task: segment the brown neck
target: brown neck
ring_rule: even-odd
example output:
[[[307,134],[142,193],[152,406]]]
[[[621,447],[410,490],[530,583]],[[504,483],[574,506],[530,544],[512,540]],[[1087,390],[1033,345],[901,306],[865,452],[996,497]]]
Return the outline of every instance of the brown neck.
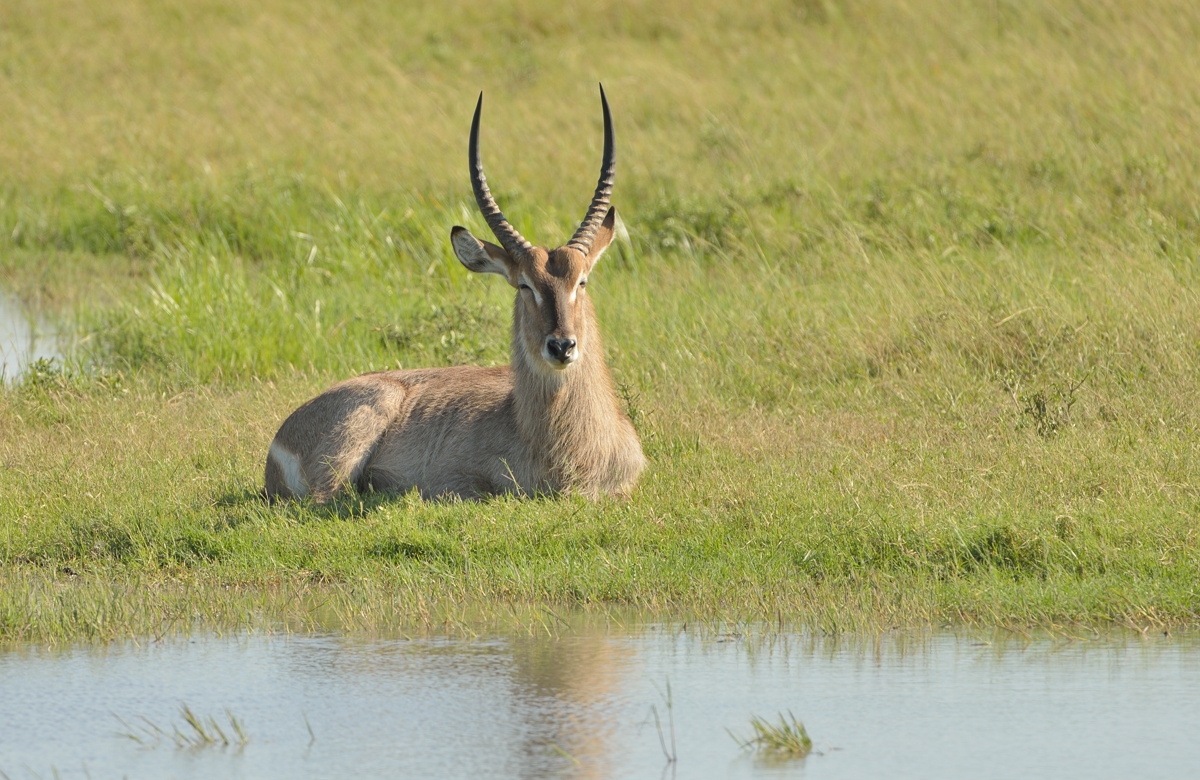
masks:
[[[565,370],[557,371],[545,366],[540,355],[529,355],[520,334],[520,301],[514,313],[512,363],[518,428],[524,441],[555,477],[555,481],[570,483],[580,478],[587,479],[592,470],[603,467],[611,456],[623,421],[613,384],[604,359],[603,347],[590,301],[586,302],[584,327],[581,332],[581,358]]]

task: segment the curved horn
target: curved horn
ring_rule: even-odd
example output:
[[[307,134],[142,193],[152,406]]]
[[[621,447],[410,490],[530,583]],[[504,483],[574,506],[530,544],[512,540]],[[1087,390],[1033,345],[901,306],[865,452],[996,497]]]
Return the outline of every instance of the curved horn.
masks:
[[[509,223],[499,208],[488,187],[478,152],[478,141],[483,95],[481,91],[475,111],[471,129],[469,144],[469,161],[472,187],[477,204],[487,224],[504,249],[512,256],[517,256],[532,248],[531,244],[522,237]]]
[[[583,221],[567,245],[579,250],[586,257],[589,253],[597,231],[608,211],[614,184],[615,168],[614,140],[611,115],[602,84],[600,90],[603,110],[604,128],[604,152],[599,180],[591,204]]]

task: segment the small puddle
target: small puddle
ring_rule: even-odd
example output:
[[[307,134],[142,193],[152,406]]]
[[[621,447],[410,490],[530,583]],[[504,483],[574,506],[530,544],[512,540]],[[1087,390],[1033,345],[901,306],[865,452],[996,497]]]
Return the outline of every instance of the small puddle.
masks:
[[[0,772],[9,778],[162,777],[329,778],[354,777],[589,778],[739,778],[1185,777],[1200,767],[1200,637],[1116,636],[1073,642],[940,633],[886,635],[878,640],[700,634],[652,625],[620,628],[573,620],[558,636],[514,632],[471,641],[442,639],[370,639],[333,635],[208,637],[50,651],[20,647],[0,650]],[[800,761],[767,761],[741,751],[726,729],[746,736],[753,714],[773,719],[789,710],[805,722],[817,752]],[[187,730],[179,709],[183,701],[200,717],[214,716],[232,736],[225,708],[242,724],[249,740],[243,747],[183,746],[149,738],[146,723]],[[115,715],[143,736],[143,745],[117,733],[126,729]],[[663,756],[673,743],[676,763]]]
[[[42,315],[27,311],[16,297],[0,289],[0,384],[15,382],[30,364],[40,359],[51,359],[61,357],[57,344],[57,334]]]

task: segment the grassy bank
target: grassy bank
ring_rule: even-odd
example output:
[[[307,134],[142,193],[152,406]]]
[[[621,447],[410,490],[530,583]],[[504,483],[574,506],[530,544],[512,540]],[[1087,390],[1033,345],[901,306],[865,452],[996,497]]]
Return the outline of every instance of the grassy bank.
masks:
[[[1186,3],[891,4],[779,2],[748,9],[714,1],[703,6],[623,3],[565,9],[528,3],[413,12],[365,2],[337,11],[291,3],[248,12],[233,4],[17,4],[0,10],[0,113],[11,118],[0,158],[0,282],[50,306],[83,336],[76,356],[0,393],[0,637],[40,640],[150,632],[194,620],[221,626],[330,612],[348,628],[505,603],[610,604],[710,616],[779,617],[832,629],[954,621],[1006,626],[1101,621],[1194,626],[1200,613],[1197,434],[1200,423],[1200,207],[1198,12]],[[652,465],[629,501],[501,500],[475,505],[423,504],[409,497],[353,496],[332,508],[263,505],[257,497],[267,442],[293,406],[338,378],[374,368],[506,361],[509,293],[498,280],[469,277],[449,252],[450,225],[487,232],[468,204],[464,138],[477,89],[486,89],[484,155],[503,207],[527,238],[549,244],[568,237],[593,187],[601,137],[594,81],[603,78],[613,102],[620,154],[616,200],[630,237],[607,254],[591,283],[613,368]]]

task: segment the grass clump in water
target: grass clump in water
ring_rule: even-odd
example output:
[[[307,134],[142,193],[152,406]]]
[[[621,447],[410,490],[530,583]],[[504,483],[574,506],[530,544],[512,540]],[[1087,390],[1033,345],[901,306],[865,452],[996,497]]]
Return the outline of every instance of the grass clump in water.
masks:
[[[751,720],[752,736],[744,740],[729,730],[731,737],[745,750],[753,751],[762,756],[771,758],[784,759],[805,758],[812,750],[813,744],[803,724],[789,710],[786,717],[780,712],[778,725],[758,716],[753,716]]]
[[[249,739],[240,720],[226,707],[224,711],[228,724],[229,734],[220,724],[215,716],[199,717],[186,702],[180,704],[179,712],[184,724],[172,724],[169,731],[143,716],[139,718],[139,723],[132,725],[114,714],[124,730],[116,732],[120,736],[129,739],[145,747],[153,747],[163,743],[169,743],[180,749],[221,748],[235,747],[239,749],[245,746]]]

